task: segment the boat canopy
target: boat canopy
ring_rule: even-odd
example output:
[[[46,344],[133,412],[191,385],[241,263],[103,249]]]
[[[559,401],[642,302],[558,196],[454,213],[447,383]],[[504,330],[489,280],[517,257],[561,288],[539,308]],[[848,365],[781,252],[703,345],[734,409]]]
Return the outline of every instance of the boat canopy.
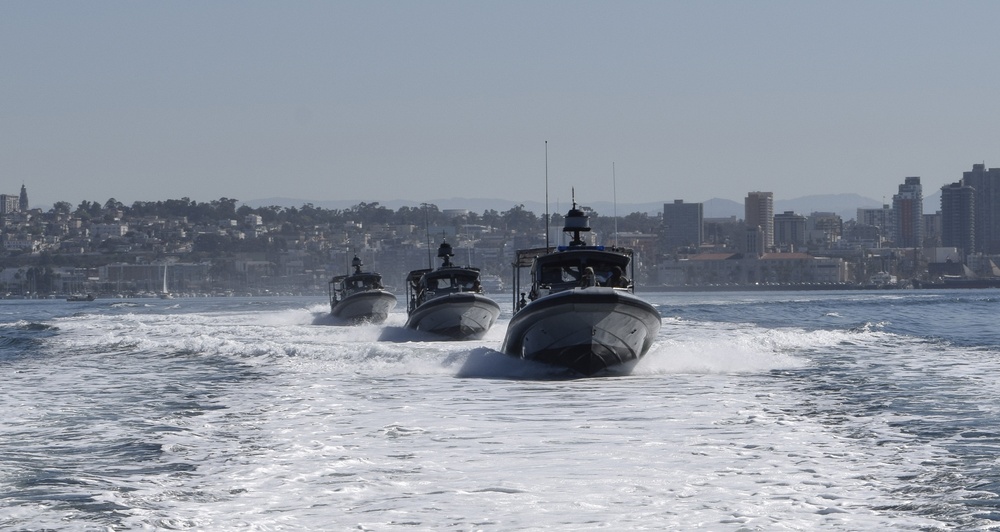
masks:
[[[377,273],[357,273],[349,275],[341,275],[333,277],[329,284],[329,291],[331,303],[334,304],[353,294],[373,290],[380,290],[384,289],[381,281],[381,275]]]
[[[551,292],[569,289],[580,286],[583,279],[584,270],[589,267],[593,270],[597,285],[602,286],[607,285],[613,274],[616,267],[620,270],[619,275],[626,271],[630,262],[630,256],[621,253],[592,249],[576,249],[542,256],[535,259],[532,274],[533,281],[535,285],[548,287]]]
[[[526,287],[533,300],[543,288],[547,294],[583,286],[583,273],[586,268],[591,267],[595,274],[595,284],[599,286],[613,285],[633,291],[635,286],[627,279],[621,286],[609,281],[612,277],[616,266],[629,278],[634,278],[633,250],[629,248],[606,248],[602,246],[576,246],[554,250],[550,248],[534,248],[517,250],[513,264],[513,304],[515,309],[522,307],[528,302],[523,298],[529,293],[522,292],[522,273],[526,268],[530,268],[531,276],[530,286]]]
[[[433,271],[432,269],[422,269],[418,270],[414,270],[409,272],[407,276],[406,281],[408,287],[415,290],[419,287],[419,283],[424,274]]]
[[[436,270],[426,272],[421,277],[419,281],[419,288],[423,290],[440,291],[477,291],[480,274],[478,269],[474,268],[441,268]]]
[[[381,275],[376,273],[357,273],[350,275],[343,275],[332,278],[331,283],[335,284],[342,283],[344,289],[369,289],[373,287],[381,288]]]
[[[430,300],[450,294],[468,292],[481,294],[480,269],[471,267],[443,266],[437,269],[425,269],[411,271],[406,277],[408,308],[411,313],[418,306]]]

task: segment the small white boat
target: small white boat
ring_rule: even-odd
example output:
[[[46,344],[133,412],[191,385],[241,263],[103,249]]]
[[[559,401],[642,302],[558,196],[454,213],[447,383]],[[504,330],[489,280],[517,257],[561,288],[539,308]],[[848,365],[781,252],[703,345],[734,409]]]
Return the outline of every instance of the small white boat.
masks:
[[[884,271],[873,274],[869,279],[869,284],[880,287],[887,286],[894,286],[898,284],[898,280],[896,276]]]
[[[169,291],[167,285],[167,264],[164,262],[163,271],[162,290],[158,294],[159,299],[173,299],[173,295]]]
[[[449,261],[453,254],[451,245],[445,242],[439,246],[438,257],[444,262],[438,269],[411,270],[406,279],[408,319],[404,327],[461,340],[480,339],[495,324],[500,312],[500,306],[482,292],[479,268],[456,266]]]
[[[624,274],[631,266],[632,250],[585,245],[579,233],[590,231],[588,218],[574,206],[566,216],[564,231],[574,234],[569,246],[560,247],[550,252],[547,248],[519,250],[515,264],[514,303],[515,313],[510,322],[501,350],[511,356],[564,367],[585,376],[608,372],[627,372],[649,349],[661,326],[661,316],[654,306],[634,295],[634,284]],[[519,293],[521,268],[530,268],[531,276],[529,294]]]
[[[356,256],[352,259],[353,274],[336,276],[330,281],[328,286],[331,310],[331,314],[334,318],[354,324],[359,323],[383,323],[397,303],[396,296],[383,288],[381,275],[373,272],[362,272],[362,260]]]

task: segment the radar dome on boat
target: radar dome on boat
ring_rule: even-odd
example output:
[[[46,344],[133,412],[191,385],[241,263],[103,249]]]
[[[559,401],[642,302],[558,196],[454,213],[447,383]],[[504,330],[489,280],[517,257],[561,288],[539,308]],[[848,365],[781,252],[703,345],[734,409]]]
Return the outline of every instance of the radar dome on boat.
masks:
[[[567,214],[565,218],[563,231],[567,233],[572,233],[573,238],[569,245],[574,246],[580,246],[585,244],[580,237],[580,232],[589,232],[591,229],[589,225],[589,217],[582,211],[577,208],[574,200],[573,206]]]
[[[589,222],[589,217],[582,211],[576,208],[575,204],[566,215],[563,230],[564,232],[585,231],[590,231]]]
[[[352,261],[352,266],[356,271],[360,272],[361,268],[363,264],[362,260],[356,255],[355,255]]]
[[[437,255],[438,258],[445,258],[454,256],[453,250],[451,245],[446,242],[442,242],[439,247]]]

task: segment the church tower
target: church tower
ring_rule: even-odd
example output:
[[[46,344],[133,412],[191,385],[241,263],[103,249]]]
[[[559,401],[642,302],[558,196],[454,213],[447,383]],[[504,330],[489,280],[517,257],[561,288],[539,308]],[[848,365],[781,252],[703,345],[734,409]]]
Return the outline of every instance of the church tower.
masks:
[[[27,212],[29,208],[28,198],[25,185],[23,183],[20,191],[19,204],[19,210],[22,212]]]

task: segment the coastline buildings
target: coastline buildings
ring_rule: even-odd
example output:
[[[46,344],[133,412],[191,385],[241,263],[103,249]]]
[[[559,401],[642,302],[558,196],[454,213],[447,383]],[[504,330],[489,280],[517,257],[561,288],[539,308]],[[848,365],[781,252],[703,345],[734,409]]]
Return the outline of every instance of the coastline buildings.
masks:
[[[131,207],[85,201],[75,208],[63,201],[47,211],[29,208],[25,185],[18,195],[0,195],[0,252],[6,272],[0,272],[0,292],[44,293],[45,287],[56,285],[133,293],[163,283],[148,265],[171,259],[171,286],[192,293],[219,287],[245,294],[321,285],[330,271],[340,271],[357,250],[372,253],[372,261],[390,281],[427,262],[427,209],[370,207],[366,204],[346,210],[235,207],[236,199],[202,204],[189,201],[139,202]],[[638,252],[636,280],[653,285],[764,285],[868,282],[873,272],[886,272],[904,280],[933,278],[938,264],[963,262],[978,277],[1000,277],[996,264],[1000,249],[1000,171],[977,163],[960,181],[941,187],[941,211],[925,215],[920,177],[907,177],[890,205],[858,209],[855,221],[844,205],[830,205],[836,213],[810,209],[808,216],[789,210],[774,215],[774,192],[747,192],[743,206],[730,201],[725,207],[679,200],[664,204],[661,218],[640,212],[615,220],[604,216],[600,231]],[[521,206],[504,213],[486,212],[481,216],[461,208],[437,212],[433,234],[447,234],[469,263],[480,265],[491,275],[505,276],[511,249],[542,245],[534,215]],[[618,222],[628,219],[629,229],[619,231]],[[718,217],[704,218],[706,206]],[[51,267],[54,263],[71,265],[69,269]],[[193,274],[181,276],[187,266]]]
[[[835,213],[829,212],[813,212],[807,218],[807,228],[808,242],[816,244],[825,249],[834,245],[841,240],[843,232],[843,222],[840,216]]]
[[[806,230],[807,224],[807,218],[792,211],[786,211],[786,212],[774,215],[774,243],[776,247],[783,250],[792,251],[803,248],[806,244],[807,240]]]
[[[761,253],[765,252],[774,246],[774,225],[773,192],[758,192],[749,192],[744,202],[745,212],[745,221],[748,230],[747,245],[747,253]],[[761,233],[759,237],[755,234],[758,229]]]
[[[974,209],[974,231],[975,249],[979,252],[990,254],[1000,253],[1000,168],[991,168],[987,170],[984,164],[974,164],[972,171],[964,172],[961,183],[974,189],[975,204]]]
[[[923,244],[923,222],[922,217],[923,213],[922,206],[923,198],[920,177],[906,177],[904,183],[898,186],[898,193],[893,196],[894,246],[900,248],[920,248]]]
[[[962,257],[977,252],[977,247],[975,235],[975,189],[969,185],[963,184],[961,181],[941,187],[941,245],[945,247],[954,247],[960,249]]]
[[[883,243],[893,238],[894,233],[893,212],[891,206],[887,204],[883,204],[882,208],[857,208],[856,223],[877,228],[878,232],[878,237],[876,241],[876,247],[881,247]]]
[[[808,285],[840,284],[849,281],[849,265],[840,257],[818,257],[805,253],[766,253],[759,255],[742,255],[738,253],[705,253],[661,262],[658,266],[658,275],[661,282],[669,286],[760,286],[789,284]]]
[[[19,195],[7,194],[0,194],[0,215],[3,215],[18,212],[24,212],[28,211],[28,198],[25,185],[22,185]]]
[[[664,204],[663,211],[663,251],[668,254],[674,253],[678,248],[692,248],[697,249],[703,242],[703,203],[686,203],[682,200],[674,200],[674,202]]]

